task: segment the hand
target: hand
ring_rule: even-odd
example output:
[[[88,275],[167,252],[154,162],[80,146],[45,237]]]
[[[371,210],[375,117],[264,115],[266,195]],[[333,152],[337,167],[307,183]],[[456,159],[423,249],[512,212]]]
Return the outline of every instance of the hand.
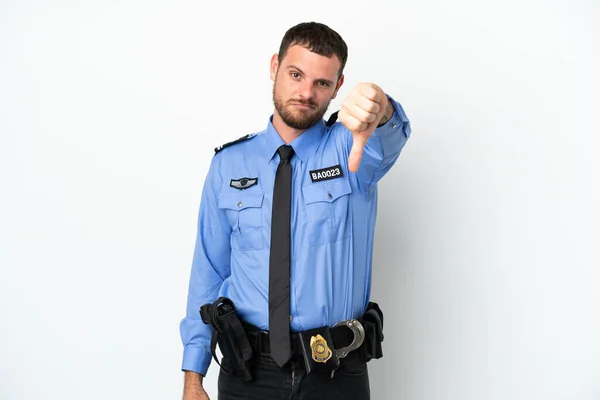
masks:
[[[203,388],[200,388],[200,390],[189,392],[186,391],[183,396],[183,400],[210,400],[209,396]]]
[[[369,83],[358,83],[351,91],[342,102],[341,108],[338,114],[338,119],[352,134],[353,142],[348,161],[348,167],[351,172],[355,172],[358,170],[362,156],[363,150],[368,140],[388,110],[390,105],[385,93],[379,86]]]

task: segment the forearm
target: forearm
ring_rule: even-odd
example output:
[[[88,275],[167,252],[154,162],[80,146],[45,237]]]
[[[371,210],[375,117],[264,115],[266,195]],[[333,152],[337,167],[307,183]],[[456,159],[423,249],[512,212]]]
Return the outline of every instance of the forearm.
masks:
[[[184,371],[184,395],[199,395],[204,393],[203,385],[202,384],[203,380],[203,376],[199,373],[191,371]]]
[[[411,130],[409,121],[401,105],[391,97],[386,96],[385,111],[378,126],[368,140],[363,150],[360,168],[357,172],[358,185],[365,194],[370,194],[376,183],[383,177],[396,161],[410,135]]]

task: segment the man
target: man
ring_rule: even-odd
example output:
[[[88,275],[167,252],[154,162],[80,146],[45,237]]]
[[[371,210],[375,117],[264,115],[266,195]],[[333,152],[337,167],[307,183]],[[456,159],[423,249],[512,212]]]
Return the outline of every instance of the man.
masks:
[[[212,361],[211,342],[213,332],[228,331],[217,338],[223,356],[219,372],[218,399],[368,399],[370,394],[366,360],[381,357],[381,352],[369,350],[378,346],[383,336],[370,328],[383,325],[381,311],[370,302],[371,264],[377,201],[377,183],[394,164],[411,133],[410,124],[400,104],[375,84],[362,83],[353,88],[344,100],[341,109],[326,122],[323,116],[344,82],[343,70],[347,59],[347,47],[341,36],[324,24],[300,23],[289,29],[283,37],[278,54],[272,56],[270,68],[275,109],[264,131],[244,137],[216,148],[204,186],[198,220],[198,231],[189,285],[187,312],[180,326],[184,350],[182,368],[185,373],[184,400],[208,399],[201,383]],[[232,302],[228,314],[231,330],[211,323],[208,319],[218,319],[217,300]],[[211,304],[209,311],[201,318],[200,307]],[[367,308],[376,322],[367,326]],[[350,349],[361,341],[360,348]]]

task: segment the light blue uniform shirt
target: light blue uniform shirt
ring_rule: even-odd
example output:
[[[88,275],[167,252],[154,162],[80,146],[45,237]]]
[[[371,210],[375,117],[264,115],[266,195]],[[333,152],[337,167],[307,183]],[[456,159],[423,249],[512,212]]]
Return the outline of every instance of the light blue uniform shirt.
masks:
[[[397,160],[411,132],[410,123],[401,105],[387,95],[396,111],[388,122],[375,130],[364,149],[359,170],[355,173],[349,172],[347,162],[352,143],[352,134],[339,121],[328,127],[323,119],[290,143],[295,152],[291,162],[293,169],[292,187],[290,323],[292,332],[325,326],[332,326],[339,321],[362,316],[370,298],[373,240],[377,207],[377,183]],[[182,369],[206,374],[211,362],[210,344],[212,328],[202,322],[199,311],[202,304],[214,302],[220,295],[231,298],[241,319],[268,331],[269,258],[272,198],[275,174],[279,161],[276,149],[284,143],[272,124],[272,115],[266,129],[245,140],[222,149],[213,157],[204,185],[199,212],[197,237],[190,276],[186,315],[179,327],[184,348]],[[250,178],[244,189],[237,188],[236,180]]]

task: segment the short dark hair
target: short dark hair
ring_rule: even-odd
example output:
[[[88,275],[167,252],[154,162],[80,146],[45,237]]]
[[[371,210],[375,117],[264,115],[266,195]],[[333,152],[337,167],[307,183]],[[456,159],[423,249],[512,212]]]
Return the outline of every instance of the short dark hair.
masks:
[[[327,57],[337,56],[342,64],[337,78],[341,77],[348,58],[348,51],[346,43],[338,33],[326,25],[318,22],[303,22],[292,27],[287,30],[281,42],[278,54],[278,60],[280,64],[289,48],[294,45],[300,45],[317,54]]]

